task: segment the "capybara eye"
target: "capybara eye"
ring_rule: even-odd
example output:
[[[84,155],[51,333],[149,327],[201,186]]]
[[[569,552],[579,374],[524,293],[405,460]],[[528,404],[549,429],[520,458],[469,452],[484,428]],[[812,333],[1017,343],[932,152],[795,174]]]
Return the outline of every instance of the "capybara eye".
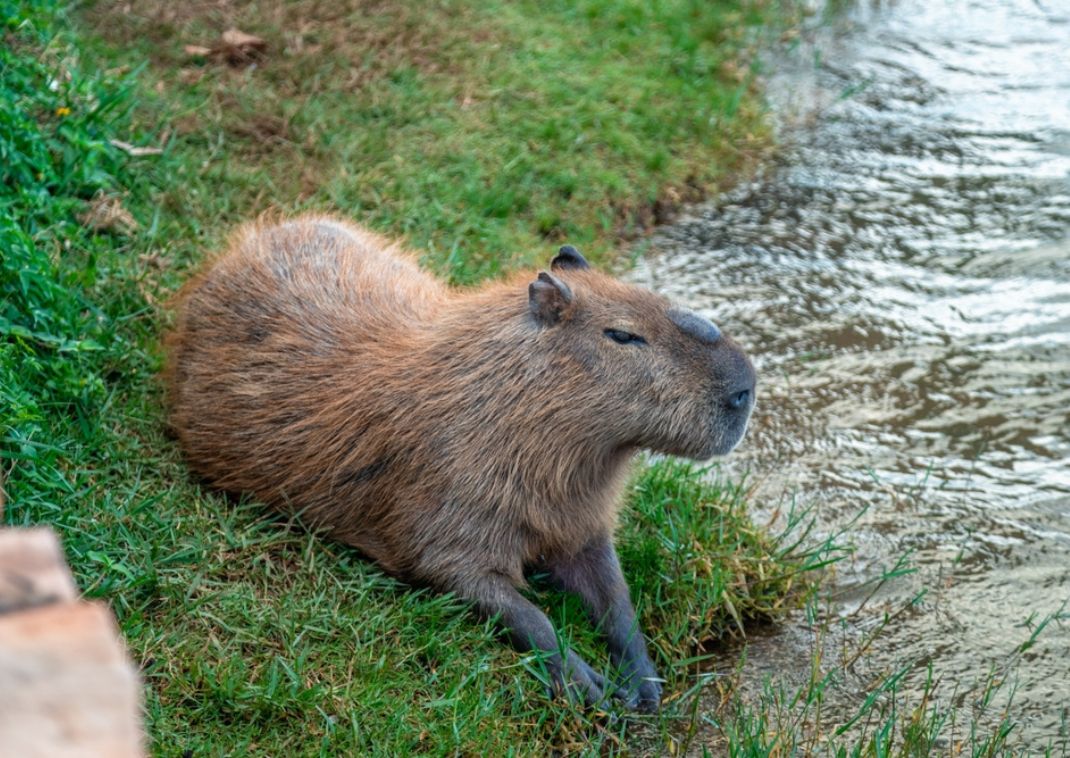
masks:
[[[611,339],[619,344],[643,345],[647,343],[646,339],[641,336],[630,333],[622,330],[614,329],[605,329],[604,334]]]

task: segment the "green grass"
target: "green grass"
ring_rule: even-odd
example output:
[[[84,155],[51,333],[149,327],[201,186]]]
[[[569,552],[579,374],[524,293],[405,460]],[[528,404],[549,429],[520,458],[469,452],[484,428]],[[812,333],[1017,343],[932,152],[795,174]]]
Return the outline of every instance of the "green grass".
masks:
[[[801,683],[791,684],[775,676],[767,676],[757,683],[743,681],[744,659],[715,686],[722,708],[703,717],[711,736],[705,743],[732,756],[822,755],[827,756],[970,756],[977,758],[1018,755],[1039,756],[1066,756],[1070,751],[1065,729],[1046,744],[1023,744],[1016,739],[1017,726],[1013,714],[1018,672],[1023,657],[1050,623],[1070,619],[1065,605],[1039,619],[1027,619],[1023,642],[1004,653],[1001,662],[979,670],[970,678],[944,680],[927,656],[874,668],[864,664],[866,653],[900,614],[916,610],[925,592],[886,612],[880,623],[861,640],[844,645],[841,640],[851,636],[848,621],[814,595],[806,608],[812,635],[808,674]],[[874,583],[883,585],[897,570],[893,569]]]
[[[192,482],[164,428],[157,377],[166,298],[235,223],[267,209],[331,208],[411,241],[431,267],[462,283],[547,258],[565,238],[605,263],[652,220],[743,170],[768,141],[748,72],[750,26],[770,17],[762,3],[588,0],[582,2],[292,3],[91,3],[68,18],[63,2],[0,0],[4,39],[0,51],[0,452],[8,525],[50,524],[59,532],[80,588],[111,605],[146,684],[146,720],[153,753],[164,755],[444,754],[544,755],[551,751],[664,751],[708,744],[739,755],[782,755],[821,731],[800,704],[820,701],[815,687],[785,699],[744,699],[730,680],[714,680],[710,652],[751,622],[778,618],[812,590],[808,576],[838,554],[832,540],[810,545],[799,513],[777,534],[752,524],[742,486],[674,461],[659,461],[638,470],[621,527],[619,549],[658,663],[667,678],[667,705],[661,716],[622,719],[546,700],[536,680],[540,661],[513,652],[454,599],[400,585],[348,549],[267,514],[255,502],[235,503]],[[241,68],[184,54],[184,44],[210,44],[231,24],[268,40],[267,56]],[[605,666],[605,652],[570,597],[537,592],[564,635],[593,664]],[[90,227],[84,213],[104,200],[124,206],[137,223]],[[831,748],[882,756],[884,744],[843,735]],[[160,155],[130,155],[115,142],[165,148]],[[899,742],[923,744],[902,729]]]

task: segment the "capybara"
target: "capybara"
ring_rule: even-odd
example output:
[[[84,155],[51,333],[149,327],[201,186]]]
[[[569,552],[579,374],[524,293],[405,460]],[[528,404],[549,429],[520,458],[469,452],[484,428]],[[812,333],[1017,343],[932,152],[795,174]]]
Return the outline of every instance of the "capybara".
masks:
[[[641,449],[698,459],[728,453],[743,436],[754,399],[755,371],[742,350],[710,321],[649,291],[598,273],[573,246],[562,247],[546,271],[519,275],[473,288],[452,288],[425,272],[400,246],[357,226],[328,217],[307,216],[281,224],[251,224],[179,294],[176,326],[167,339],[169,420],[191,467],[211,484],[226,491],[247,492],[361,550],[394,576],[453,592],[499,622],[519,650],[544,650],[553,686],[592,704],[611,694],[644,711],[658,708],[662,688],[634,613],[612,539],[630,463]],[[518,592],[531,570],[579,596],[605,637],[620,680],[611,684],[559,641],[547,616]]]

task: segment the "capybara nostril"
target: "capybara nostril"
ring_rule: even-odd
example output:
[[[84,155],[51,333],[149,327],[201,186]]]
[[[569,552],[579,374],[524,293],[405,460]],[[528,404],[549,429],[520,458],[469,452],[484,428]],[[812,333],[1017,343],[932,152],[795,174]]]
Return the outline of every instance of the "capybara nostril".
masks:
[[[744,407],[750,402],[752,392],[748,389],[744,389],[729,396],[728,405],[733,409],[739,409]]]

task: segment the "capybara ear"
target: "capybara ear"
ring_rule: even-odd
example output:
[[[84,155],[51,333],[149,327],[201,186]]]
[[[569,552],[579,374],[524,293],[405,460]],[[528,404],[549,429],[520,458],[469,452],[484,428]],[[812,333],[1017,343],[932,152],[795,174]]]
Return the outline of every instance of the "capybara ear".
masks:
[[[529,296],[529,307],[533,315],[538,322],[545,325],[551,325],[569,317],[573,300],[573,295],[571,290],[566,284],[556,277],[546,272],[540,272],[536,280],[530,283],[528,290]]]
[[[579,251],[574,247],[570,245],[566,245],[561,247],[551,263],[551,270],[564,269],[590,269],[589,264]]]

